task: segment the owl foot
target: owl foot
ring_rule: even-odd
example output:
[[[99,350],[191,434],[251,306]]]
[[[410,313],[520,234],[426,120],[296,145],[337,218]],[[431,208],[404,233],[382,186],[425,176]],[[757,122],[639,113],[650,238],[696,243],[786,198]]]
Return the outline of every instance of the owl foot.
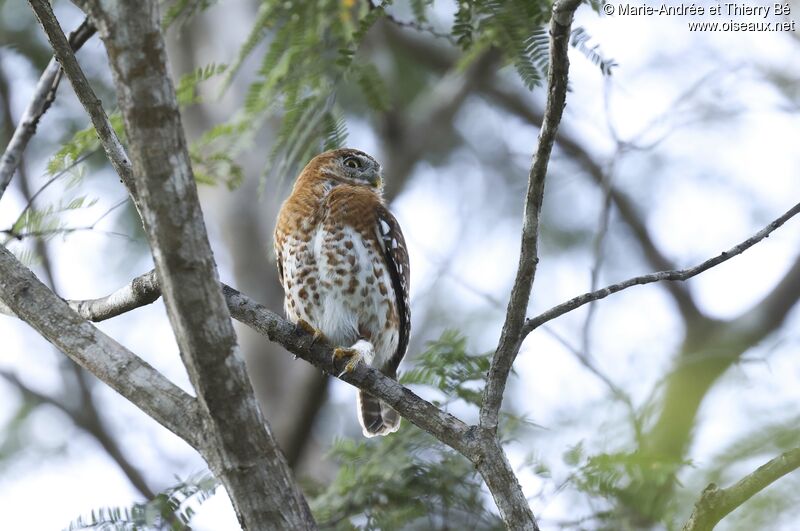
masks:
[[[324,339],[324,335],[321,330],[318,329],[303,319],[299,319],[295,325],[297,327],[312,335],[311,344],[308,346],[313,346],[320,338]]]
[[[374,357],[374,349],[371,343],[365,340],[359,340],[350,348],[339,347],[333,350],[332,360],[335,367],[338,360],[344,359],[348,359],[343,370],[336,377],[340,377],[346,373],[352,372],[361,361],[370,366]]]

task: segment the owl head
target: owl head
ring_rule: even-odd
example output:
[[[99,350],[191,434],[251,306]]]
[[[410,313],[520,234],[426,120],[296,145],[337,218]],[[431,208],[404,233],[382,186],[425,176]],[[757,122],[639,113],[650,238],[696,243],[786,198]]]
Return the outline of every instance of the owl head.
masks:
[[[329,179],[338,183],[363,186],[381,190],[382,186],[381,166],[377,161],[367,154],[356,149],[344,148],[322,153],[313,158],[303,171],[303,175],[310,173],[324,179]]]

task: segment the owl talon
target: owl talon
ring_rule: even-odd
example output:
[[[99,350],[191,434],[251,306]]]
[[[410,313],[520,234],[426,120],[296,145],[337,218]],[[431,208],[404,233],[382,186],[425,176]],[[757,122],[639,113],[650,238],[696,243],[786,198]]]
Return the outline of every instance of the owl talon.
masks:
[[[349,358],[343,370],[336,377],[340,377],[346,373],[352,372],[361,361],[370,366],[374,358],[374,346],[368,341],[361,339],[350,348],[339,347],[333,350],[332,361],[335,367],[337,361],[344,358]]]
[[[364,358],[363,357],[360,351],[354,348],[346,348],[340,347],[333,350],[332,361],[335,367],[339,360],[347,358],[348,360],[343,369],[336,377],[340,377],[346,373],[352,372],[360,361]]]
[[[303,319],[299,319],[296,324],[296,327],[301,329],[306,332],[312,335],[312,339],[309,346],[313,346],[320,338],[324,338],[323,332],[312,325]]]

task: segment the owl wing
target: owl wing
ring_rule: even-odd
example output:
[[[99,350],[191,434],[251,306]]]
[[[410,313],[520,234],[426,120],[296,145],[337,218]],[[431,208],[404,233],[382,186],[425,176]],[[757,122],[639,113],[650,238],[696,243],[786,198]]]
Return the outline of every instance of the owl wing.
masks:
[[[397,350],[389,360],[384,368],[385,373],[394,377],[400,362],[406,353],[408,346],[411,327],[409,298],[410,272],[408,255],[405,240],[397,220],[385,206],[379,205],[377,211],[377,221],[376,232],[392,283],[393,292],[395,296],[398,311],[399,323],[399,337]]]

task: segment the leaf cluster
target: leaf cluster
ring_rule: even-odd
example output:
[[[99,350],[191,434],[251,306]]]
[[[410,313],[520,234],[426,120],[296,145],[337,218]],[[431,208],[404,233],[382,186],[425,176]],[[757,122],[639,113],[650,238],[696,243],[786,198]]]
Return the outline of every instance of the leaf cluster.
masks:
[[[333,529],[503,529],[502,522],[490,508],[491,503],[473,466],[464,458],[425,432],[406,423],[399,431],[386,437],[368,440],[340,439],[333,444],[331,455],[340,465],[334,480],[325,488],[318,487],[311,506],[322,527]],[[444,331],[439,339],[429,342],[427,350],[413,360],[414,366],[400,376],[400,383],[427,386],[440,392],[445,405],[459,400],[477,409],[481,396],[479,384],[483,382],[490,363],[490,354],[475,355],[468,351],[466,338],[455,330]],[[512,438],[525,425],[525,421],[505,414],[501,430],[505,438]]]
[[[483,492],[480,479],[468,461],[414,426],[407,425],[393,435],[375,440],[358,440],[344,439],[335,441],[330,454],[341,466],[332,482],[312,499],[311,507],[322,529],[503,529],[501,520],[486,507],[489,501]]]
[[[676,480],[675,475],[678,470],[692,463],[685,461],[668,460],[655,455],[649,455],[640,451],[624,451],[590,454],[586,450],[582,441],[566,451],[563,456],[564,462],[574,470],[569,480],[570,484],[580,492],[604,500],[616,510],[599,513],[598,517],[610,525],[625,527],[631,525],[630,518],[637,519],[644,516],[653,522],[670,523],[677,509],[669,500],[663,499],[658,489],[653,489],[652,485],[662,485],[664,493],[668,492]]]
[[[195,513],[195,508],[212,496],[218,485],[218,481],[207,471],[192,476],[163,491],[146,503],[137,503],[130,507],[111,507],[92,510],[88,516],[80,516],[69,524],[65,531],[75,531],[85,529],[96,529],[105,531],[164,530],[181,531],[189,529],[189,525]]]
[[[456,330],[449,330],[444,332],[438,340],[429,342],[426,350],[414,359],[414,366],[402,374],[398,380],[404,385],[417,384],[436,388],[446,397],[445,401],[450,402],[458,398],[473,406],[480,406],[481,392],[477,385],[485,380],[491,359],[490,353],[479,355],[472,355],[467,352],[467,339]]]

